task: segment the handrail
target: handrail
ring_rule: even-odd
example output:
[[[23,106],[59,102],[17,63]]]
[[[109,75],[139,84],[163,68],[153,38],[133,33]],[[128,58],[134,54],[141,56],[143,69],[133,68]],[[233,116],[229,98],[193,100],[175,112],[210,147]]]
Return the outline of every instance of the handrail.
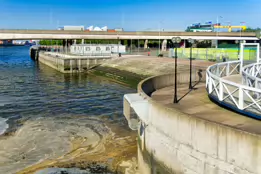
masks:
[[[209,97],[213,99],[217,102],[236,111],[250,116],[257,117],[261,117],[261,89],[256,88],[242,84],[236,83],[222,77],[224,77],[239,74],[240,70],[240,65],[241,61],[232,61],[226,62],[218,63],[207,68],[207,72],[206,76],[207,78],[206,82],[206,86]]]
[[[242,88],[249,90],[257,90],[261,92],[261,90],[251,87],[244,85],[239,84],[225,79],[219,79],[221,78],[216,75],[210,73],[212,72],[210,72],[211,68],[215,66],[216,65],[218,65],[216,64],[214,65],[213,65],[209,67],[208,67],[207,71],[207,75],[209,72],[209,76],[211,74],[211,76],[218,80],[221,80],[226,83],[234,86],[240,85]],[[241,62],[239,61],[229,61],[231,62],[227,62],[217,63],[220,65],[226,65],[228,63],[232,63]]]
[[[254,63],[243,67],[242,74],[244,84],[248,86],[260,89],[261,87],[261,72],[260,74],[261,67],[261,63]]]

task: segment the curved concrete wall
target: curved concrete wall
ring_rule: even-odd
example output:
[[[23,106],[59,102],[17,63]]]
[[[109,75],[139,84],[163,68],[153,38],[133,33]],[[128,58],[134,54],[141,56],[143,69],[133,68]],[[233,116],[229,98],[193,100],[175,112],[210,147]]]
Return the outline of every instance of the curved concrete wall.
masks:
[[[175,109],[167,107],[151,99],[150,94],[157,89],[173,85],[173,75],[164,75],[147,79],[141,82],[138,87],[138,91],[142,98],[146,99],[148,103],[148,120],[141,122],[138,132],[138,142],[139,146],[138,151],[139,169],[142,174],[162,173],[207,174],[261,174],[261,139],[260,135],[251,134],[243,131],[197,118],[183,113]]]

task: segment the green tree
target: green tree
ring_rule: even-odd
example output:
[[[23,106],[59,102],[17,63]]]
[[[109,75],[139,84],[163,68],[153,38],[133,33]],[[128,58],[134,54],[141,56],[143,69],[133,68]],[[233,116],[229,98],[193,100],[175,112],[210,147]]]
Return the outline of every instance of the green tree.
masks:
[[[255,28],[247,27],[247,29],[243,32],[254,32],[261,31],[261,28],[257,27],[259,28]]]
[[[187,27],[185,31],[186,32],[191,32],[190,27]]]

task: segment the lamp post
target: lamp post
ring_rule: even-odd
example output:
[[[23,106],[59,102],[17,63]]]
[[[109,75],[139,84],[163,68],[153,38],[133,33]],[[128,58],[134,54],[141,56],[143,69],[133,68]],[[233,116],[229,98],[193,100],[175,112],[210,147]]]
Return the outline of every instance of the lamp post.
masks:
[[[240,32],[240,37],[242,37],[242,31],[243,27],[242,29],[242,24],[245,24],[245,22],[240,22],[240,27],[241,25]]]
[[[118,56],[121,57],[120,53],[119,52],[119,36],[117,34],[117,40],[118,44],[117,42],[117,48]]]
[[[240,40],[236,40],[235,43],[238,44],[238,53],[237,51],[238,60],[240,60],[241,62],[240,57],[240,44],[244,41]],[[238,66],[237,69],[238,72],[240,72],[240,66]]]
[[[219,25],[220,27],[219,22],[219,18],[224,18],[221,16],[217,16],[217,25],[216,23],[217,26],[216,37],[218,37],[219,30]],[[218,38],[216,40],[216,48],[218,48]]]
[[[174,82],[174,103],[178,103],[177,94],[177,57],[178,59],[177,54],[177,46],[178,48],[180,41],[181,43],[181,38],[179,37],[173,37],[172,40],[173,44],[174,42],[175,54],[175,58],[174,56],[175,60],[175,70],[174,79],[175,77]]]
[[[189,89],[193,89],[192,84],[192,51],[193,45],[195,41],[193,39],[189,38],[188,40],[191,45],[190,48],[190,78],[189,85]]]
[[[163,22],[164,21],[160,21],[159,24],[159,46],[158,50],[159,48],[158,54],[161,54],[161,50],[160,45],[161,45],[160,41],[161,31],[161,26]]]
[[[160,29],[161,31],[160,27],[161,27],[159,22],[159,46],[158,50],[159,48],[158,52],[158,56],[160,53]]]

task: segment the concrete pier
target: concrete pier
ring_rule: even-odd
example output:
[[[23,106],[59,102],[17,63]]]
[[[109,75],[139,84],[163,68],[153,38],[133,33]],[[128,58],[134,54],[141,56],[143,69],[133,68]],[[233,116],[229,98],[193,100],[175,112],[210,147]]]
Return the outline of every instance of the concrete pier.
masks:
[[[31,47],[30,48],[29,53],[30,57],[34,60],[38,60],[39,56],[39,48],[37,46],[33,46]]]
[[[50,52],[41,52],[40,51],[38,60],[42,63],[55,69],[63,73],[75,73],[84,72],[100,64],[105,62],[107,60],[111,59],[111,56],[93,56],[91,57],[85,56],[71,55],[58,53]]]

